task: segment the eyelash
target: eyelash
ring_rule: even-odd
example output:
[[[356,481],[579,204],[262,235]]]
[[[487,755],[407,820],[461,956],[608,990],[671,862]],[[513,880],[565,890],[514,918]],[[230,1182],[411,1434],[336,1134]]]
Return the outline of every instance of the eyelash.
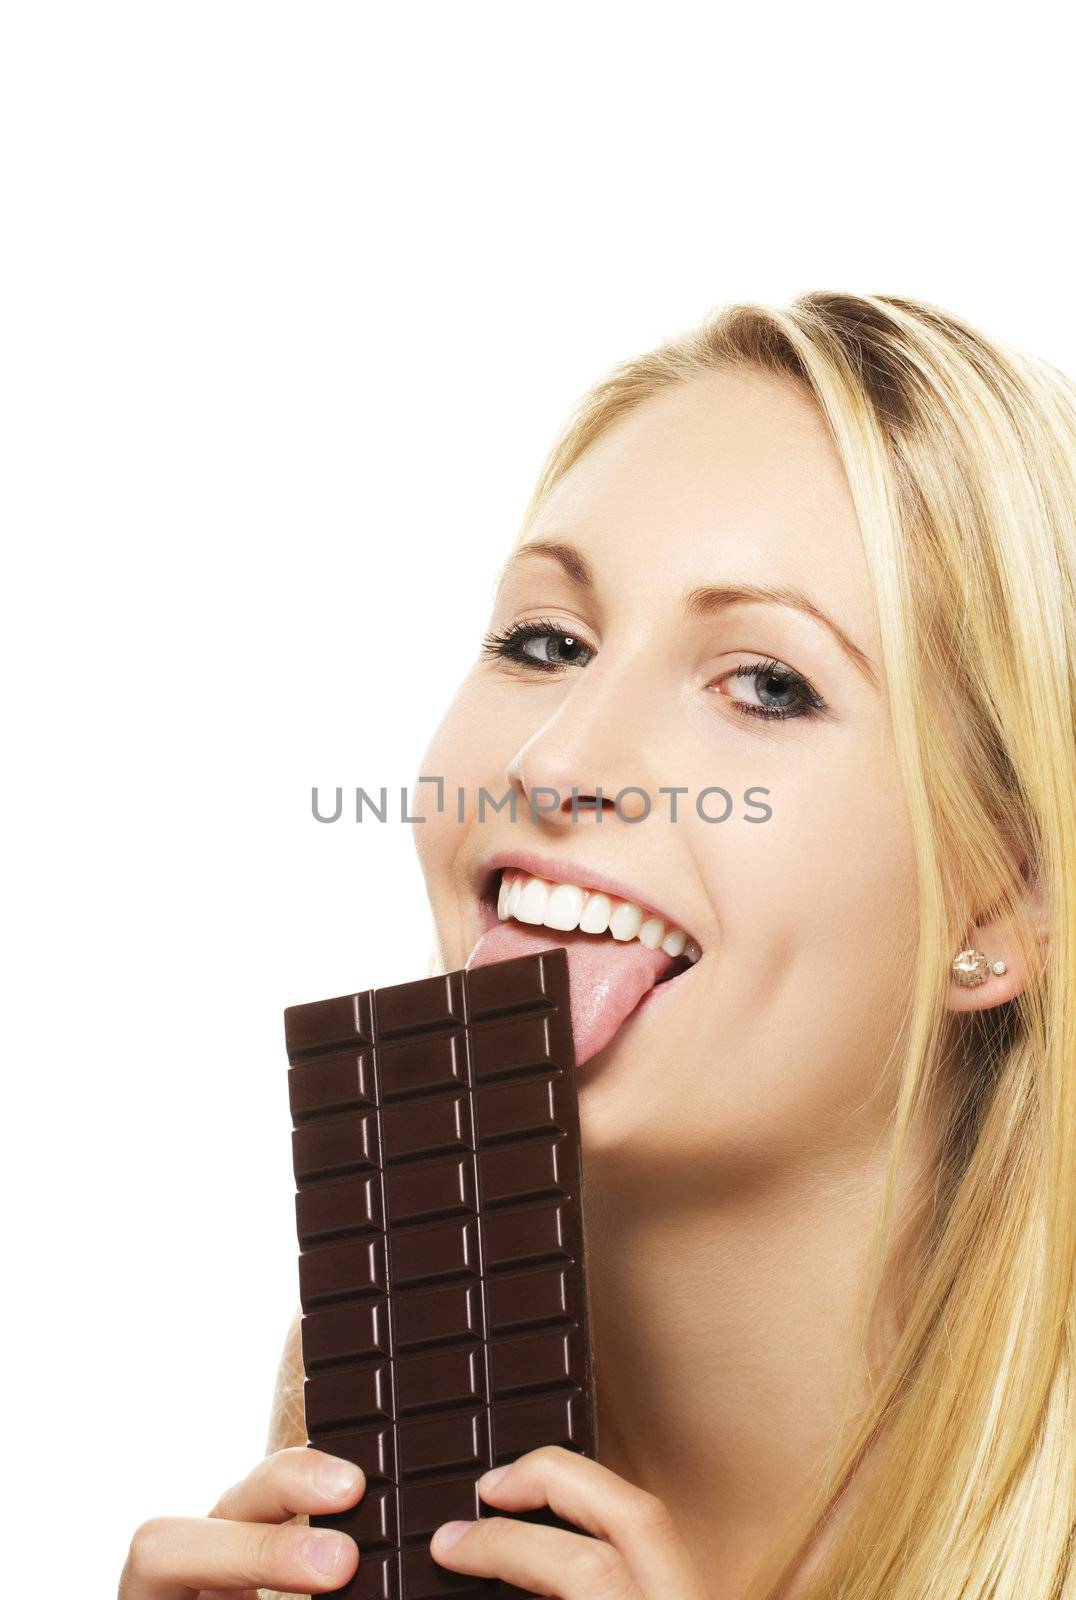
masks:
[[[752,707],[735,700],[731,702],[741,715],[773,721],[821,716],[828,710],[826,703],[803,676],[770,657],[759,663],[741,664],[729,676],[761,679],[767,677],[774,679],[781,687],[795,690],[800,700],[794,708]],[[583,642],[547,619],[534,619],[510,627],[499,633],[487,633],[483,638],[481,648],[484,655],[496,659],[506,659],[541,672],[559,672],[575,663],[541,661],[525,653],[522,647],[530,639],[551,636]]]

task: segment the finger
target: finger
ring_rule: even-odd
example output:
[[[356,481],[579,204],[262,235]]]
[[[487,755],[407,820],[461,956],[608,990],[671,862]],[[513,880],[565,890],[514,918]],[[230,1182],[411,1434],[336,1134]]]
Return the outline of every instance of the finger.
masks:
[[[492,1484],[490,1472],[478,1481],[479,1493],[484,1501],[506,1511],[521,1511],[548,1505],[557,1515],[612,1545],[621,1555],[644,1595],[681,1600],[706,1600],[706,1587],[671,1515],[659,1498],[633,1485],[599,1463],[560,1446],[544,1446],[516,1458]]]
[[[448,1522],[435,1532],[429,1549],[436,1560],[452,1571],[496,1579],[557,1600],[646,1600],[619,1553],[610,1544],[587,1536],[524,1521],[492,1516],[468,1523]],[[654,1600],[679,1600],[671,1592],[655,1593]],[[456,1530],[464,1531],[450,1543]]]
[[[307,1446],[293,1446],[276,1452],[260,1461],[250,1473],[222,1495],[208,1515],[215,1518],[262,1523],[283,1522],[296,1515],[342,1509],[355,1503],[366,1488],[362,1470],[350,1462]]]
[[[328,1530],[201,1518],[164,1517],[149,1520],[136,1530],[120,1582],[117,1600],[194,1600],[204,1589],[232,1591],[261,1587],[308,1595],[338,1588],[356,1572],[359,1556],[355,1541],[343,1534]]]

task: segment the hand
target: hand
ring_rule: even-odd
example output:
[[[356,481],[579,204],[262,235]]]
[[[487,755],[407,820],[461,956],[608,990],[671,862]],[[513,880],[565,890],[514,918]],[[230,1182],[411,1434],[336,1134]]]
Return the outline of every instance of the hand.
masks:
[[[279,1526],[294,1516],[342,1511],[356,1503],[367,1486],[360,1468],[313,1448],[298,1446],[281,1449],[258,1463],[249,1475],[223,1494],[206,1518],[158,1517],[143,1523],[134,1534],[119,1585],[118,1600],[213,1600],[226,1595],[233,1600],[257,1600],[256,1588],[306,1595],[339,1588],[356,1573],[359,1547],[349,1536],[320,1528]]]
[[[430,1553],[443,1566],[455,1572],[498,1579],[554,1600],[707,1600],[707,1590],[664,1503],[581,1454],[553,1445],[527,1452],[501,1470],[495,1485],[487,1473],[477,1484],[483,1501],[513,1513],[548,1505],[556,1514],[595,1537],[504,1517],[482,1517],[469,1523],[447,1522],[432,1537]]]

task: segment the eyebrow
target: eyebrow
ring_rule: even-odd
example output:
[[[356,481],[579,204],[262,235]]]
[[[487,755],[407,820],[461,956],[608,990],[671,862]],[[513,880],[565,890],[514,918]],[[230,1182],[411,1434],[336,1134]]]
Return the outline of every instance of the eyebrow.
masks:
[[[800,589],[790,585],[771,586],[743,583],[699,586],[686,591],[681,600],[687,617],[700,618],[716,615],[735,603],[768,603],[798,610],[827,629],[853,664],[876,689],[879,685],[873,662],[834,620]],[[557,540],[536,538],[523,543],[507,558],[498,577],[498,585],[512,564],[525,556],[547,556],[558,562],[568,577],[580,588],[593,591],[596,585],[593,569],[583,554],[573,545]]]

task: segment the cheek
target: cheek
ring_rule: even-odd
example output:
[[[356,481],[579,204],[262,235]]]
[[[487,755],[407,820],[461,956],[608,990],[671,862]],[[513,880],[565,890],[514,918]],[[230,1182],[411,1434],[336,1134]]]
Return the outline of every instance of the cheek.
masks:
[[[462,868],[455,867],[465,842],[474,843],[478,787],[483,785],[498,798],[507,786],[505,753],[493,748],[490,717],[484,714],[482,686],[470,675],[460,686],[421,756],[411,788],[411,813],[427,819],[413,826],[413,839],[442,942],[459,912],[460,896],[470,892]],[[442,810],[437,809],[439,787],[435,781],[417,782],[418,776],[441,780]],[[464,793],[464,821],[459,818],[459,791]],[[487,810],[487,820],[497,815]]]
[[[894,780],[874,774],[855,785],[835,780],[812,794],[801,793],[762,824],[696,835],[692,849],[704,866],[716,918],[715,941],[698,974],[707,977],[690,1002],[668,1012],[657,1048],[626,1050],[614,1070],[586,1087],[586,1119],[591,1145],[648,1162],[654,1171],[663,1159],[700,1184],[721,1184],[876,1137],[891,1107],[894,1085],[881,1082],[884,1059],[899,1030],[911,993],[917,927],[916,860],[903,802]]]
[[[918,921],[915,851],[902,796],[891,775],[869,774],[854,786],[835,782],[812,804],[805,803],[754,852],[751,875],[741,883],[740,938],[730,931],[732,1010],[724,1015],[740,1042],[739,1061],[749,1068],[749,1104],[757,1127],[779,1130],[796,1146],[875,1137],[890,1109],[896,1083],[882,1079],[887,1054],[898,1034],[911,996]],[[722,1031],[711,1026],[707,1033],[715,1050],[722,1047]]]
[[[464,773],[468,765],[467,740],[470,724],[460,705],[462,690],[454,699],[423,753],[412,787],[411,812],[426,819],[413,825],[414,842],[435,916],[439,913],[439,901],[448,890],[451,865],[463,837],[464,827],[457,819],[457,789],[465,782]],[[427,781],[418,782],[419,775]]]
[[[736,832],[714,847],[710,894],[721,919],[720,940],[746,981],[753,970],[755,1001],[779,1000],[787,984],[798,976],[839,992],[854,1009],[856,990],[889,972],[896,953],[915,943],[917,913],[916,860],[909,820],[896,777],[886,764],[874,760],[857,764],[829,763],[822,782],[813,771],[807,781],[773,790],[773,816],[758,825],[738,824]]]

